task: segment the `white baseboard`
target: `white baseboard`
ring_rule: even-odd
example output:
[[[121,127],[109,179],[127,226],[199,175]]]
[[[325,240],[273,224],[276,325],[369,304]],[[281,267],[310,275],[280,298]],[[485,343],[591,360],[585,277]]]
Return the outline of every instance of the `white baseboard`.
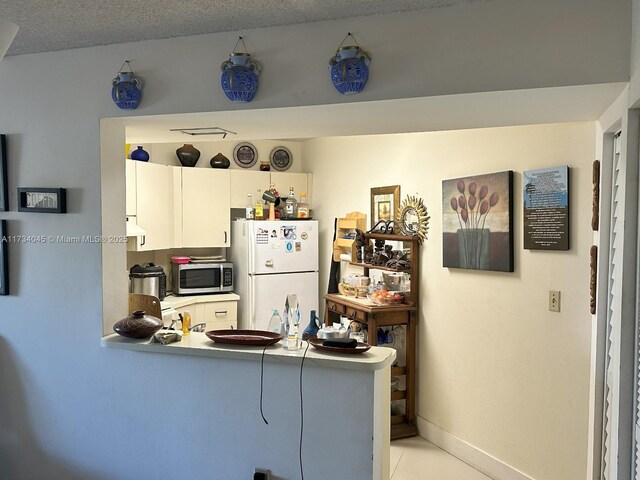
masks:
[[[494,480],[534,480],[533,478],[504,463],[485,452],[445,431],[439,427],[418,416],[417,419],[417,424],[420,436],[469,465],[488,476]]]

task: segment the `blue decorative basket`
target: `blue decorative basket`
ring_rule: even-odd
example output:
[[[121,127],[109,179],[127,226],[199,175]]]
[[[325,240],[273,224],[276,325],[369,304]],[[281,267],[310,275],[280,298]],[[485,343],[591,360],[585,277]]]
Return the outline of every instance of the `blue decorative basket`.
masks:
[[[331,81],[338,92],[345,95],[355,94],[361,92],[365,87],[369,78],[369,67],[370,59],[369,55],[357,46],[347,46],[339,49],[329,63]]]
[[[228,61],[225,61],[221,66],[221,86],[225,94],[231,101],[238,102],[249,102],[255,97],[259,84],[258,77],[260,69],[259,65],[254,61],[250,61],[250,54],[246,53],[232,53]]]

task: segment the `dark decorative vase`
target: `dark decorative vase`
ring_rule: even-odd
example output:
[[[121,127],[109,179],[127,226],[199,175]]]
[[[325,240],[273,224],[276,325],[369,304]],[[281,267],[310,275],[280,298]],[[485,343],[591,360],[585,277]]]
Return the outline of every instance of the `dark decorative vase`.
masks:
[[[221,153],[219,153],[215,155],[215,156],[211,158],[210,163],[211,167],[214,168],[226,169],[229,168],[230,164],[230,160],[225,156]]]
[[[258,87],[258,77],[260,70],[260,66],[254,61],[250,61],[250,53],[232,53],[227,61],[221,65],[221,86],[225,94],[231,101],[238,102],[249,102],[255,97]]]
[[[112,80],[112,99],[117,106],[121,109],[136,109],[141,101],[142,91],[142,80],[134,75],[133,72],[118,72],[117,77]]]
[[[346,46],[339,49],[329,63],[331,80],[335,88],[342,94],[346,95],[358,93],[362,91],[366,85],[369,77],[369,68],[370,58],[368,54],[357,46]]]
[[[199,159],[200,155],[200,151],[198,150],[190,144],[185,144],[176,150],[177,156],[181,164],[185,167],[194,167],[197,163]]]
[[[141,339],[149,338],[164,326],[162,320],[154,316],[146,315],[144,311],[138,310],[139,311],[134,311],[132,315],[117,322],[113,327],[114,331],[120,335],[125,337]]]
[[[137,146],[137,149],[131,152],[130,157],[132,160],[143,161],[149,161],[149,153],[144,150],[142,146]]]

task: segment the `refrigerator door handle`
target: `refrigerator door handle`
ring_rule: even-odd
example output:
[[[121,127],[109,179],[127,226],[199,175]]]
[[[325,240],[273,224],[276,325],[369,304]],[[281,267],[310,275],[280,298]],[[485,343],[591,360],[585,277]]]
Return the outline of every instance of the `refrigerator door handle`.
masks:
[[[265,266],[269,267],[273,267],[273,260],[271,259],[269,259],[265,261]]]

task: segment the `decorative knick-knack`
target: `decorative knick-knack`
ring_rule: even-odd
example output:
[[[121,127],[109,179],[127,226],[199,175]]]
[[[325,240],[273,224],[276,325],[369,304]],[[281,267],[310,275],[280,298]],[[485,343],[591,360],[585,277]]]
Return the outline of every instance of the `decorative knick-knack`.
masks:
[[[131,152],[130,157],[132,160],[143,161],[149,161],[149,153],[144,150],[142,146],[137,146],[137,149]]]
[[[260,72],[260,65],[255,61],[250,59],[250,54],[246,50],[242,37],[239,37],[236,47],[241,40],[246,52],[239,52],[234,48],[234,53],[231,53],[228,60],[222,63],[221,86],[225,94],[231,101],[240,102],[249,102],[255,97],[258,87],[258,76]]]
[[[195,148],[192,144],[185,144],[176,150],[176,154],[181,164],[185,167],[194,167],[197,163],[199,159],[200,155],[200,151]]]
[[[143,81],[135,75],[130,65],[130,61],[126,60],[117,75],[112,81],[112,88],[111,93],[114,103],[121,109],[136,109],[141,101]],[[126,64],[130,71],[121,71]]]
[[[215,156],[211,158],[210,163],[211,167],[214,168],[226,169],[229,168],[230,164],[230,160],[225,156],[221,153],[219,153],[215,155]]]
[[[156,332],[164,326],[162,320],[154,316],[146,315],[144,311],[138,310],[139,311],[134,311],[132,315],[117,322],[113,327],[114,331],[120,335],[127,337],[141,339],[150,337]]]
[[[310,310],[310,320],[308,326],[304,330],[302,335],[302,339],[305,340],[311,337],[316,337],[320,328],[320,321],[316,314],[316,310]]]
[[[339,93],[347,95],[361,92],[366,86],[369,76],[369,64],[371,59],[368,53],[361,49],[353,37],[349,32],[341,44],[349,37],[353,38],[356,45],[344,46],[337,49],[335,56],[331,58],[329,64],[331,81]]]

